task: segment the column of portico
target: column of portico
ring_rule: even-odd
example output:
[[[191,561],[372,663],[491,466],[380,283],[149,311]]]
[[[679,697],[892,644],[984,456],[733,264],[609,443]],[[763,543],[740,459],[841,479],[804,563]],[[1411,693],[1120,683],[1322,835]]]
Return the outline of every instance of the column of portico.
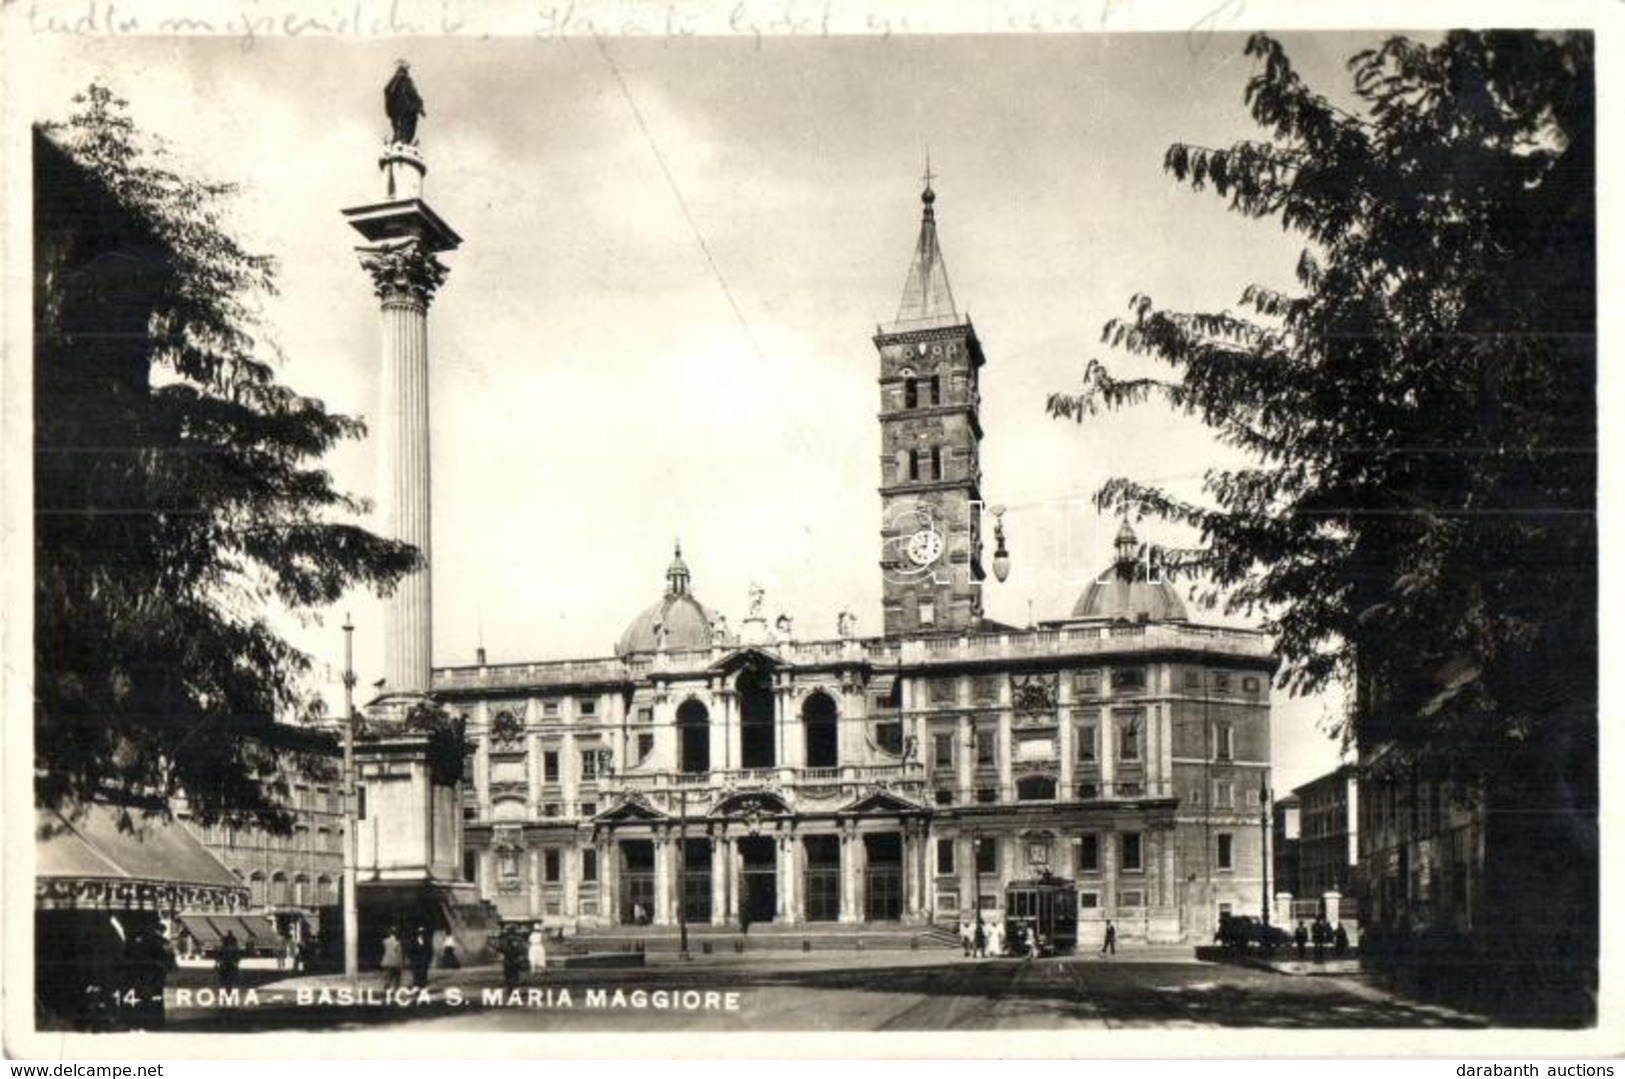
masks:
[[[727,924],[739,925],[740,875],[740,858],[735,837],[729,837],[726,842],[726,854],[724,868]]]
[[[964,803],[973,798],[975,758],[977,750],[973,733],[971,715],[962,713],[956,723],[956,802]]]
[[[483,900],[490,900],[496,893],[496,854],[491,848],[485,847],[480,850],[478,856],[478,896]]]
[[[607,837],[599,841],[599,916],[608,924],[619,924],[618,886],[620,877],[619,850],[613,839]]]
[[[529,729],[525,736],[527,783],[527,819],[536,820],[541,818],[543,774],[542,767],[542,740],[539,732]],[[482,808],[490,803],[482,798]],[[527,704],[527,730],[528,724],[529,707]]]
[[[1011,686],[1008,678],[1001,679],[998,718],[998,743],[996,752],[999,780],[999,796],[1002,801],[1014,799],[1013,776],[1013,758],[1014,744],[1012,732],[1013,722],[1011,710]]]
[[[560,869],[562,896],[561,911],[563,916],[574,918],[578,913],[577,891],[580,879],[579,865],[581,848],[572,846],[564,849],[561,855],[561,865]]]
[[[720,832],[712,836],[711,857],[711,884],[712,892],[711,915],[711,924],[719,926],[726,924],[727,914],[727,883],[728,849],[729,841],[725,835]]]
[[[959,890],[959,902],[961,910],[974,912],[977,906],[977,885],[975,850],[975,838],[969,834],[962,834],[955,838],[955,861]]]
[[[672,924],[671,885],[672,870],[671,861],[671,846],[668,833],[663,834],[657,833],[653,838],[654,864],[654,892],[651,916],[653,924],[662,926]]]
[[[541,849],[533,847],[527,851],[528,908],[531,918],[540,918],[543,913],[543,853]]]
[[[1110,917],[1117,917],[1117,885],[1119,858],[1121,839],[1116,831],[1102,833],[1099,852],[1101,869],[1102,889],[1101,905]]]
[[[861,857],[861,840],[856,832],[846,828],[841,834],[841,906],[839,918],[840,923],[855,923],[863,920],[859,905],[859,864]]]
[[[775,767],[785,767],[788,762],[788,718],[792,709],[791,690],[788,684],[775,685],[774,746],[773,760]]]
[[[904,840],[905,911],[913,919],[918,919],[925,907],[925,883],[923,869],[924,862],[923,855],[927,841],[921,822],[908,820],[905,824]]]
[[[782,853],[779,863],[778,890],[782,900],[783,920],[788,924],[798,924],[805,921],[800,882],[800,840],[791,832],[786,832],[781,838]]]
[[[711,718],[710,743],[711,768],[713,772],[732,769],[735,765],[732,760],[734,746],[737,740],[735,732],[737,698],[730,689],[718,689],[713,694],[713,713]]]

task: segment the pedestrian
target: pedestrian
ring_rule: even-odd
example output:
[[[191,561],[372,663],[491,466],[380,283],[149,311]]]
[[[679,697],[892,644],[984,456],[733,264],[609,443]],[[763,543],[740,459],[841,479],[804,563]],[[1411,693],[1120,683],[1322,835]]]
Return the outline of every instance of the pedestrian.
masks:
[[[432,939],[426,927],[420,927],[414,937],[409,948],[409,956],[413,979],[413,988],[426,988],[429,981],[429,972],[434,952]]]
[[[1293,937],[1297,952],[1298,959],[1300,962],[1305,960],[1309,934],[1304,922],[1300,918]]]
[[[234,933],[228,930],[222,940],[216,956],[216,967],[219,984],[225,988],[236,984],[239,965],[242,957],[242,949]]]
[[[633,920],[635,925],[642,926],[647,924],[648,920],[647,912],[641,901],[635,901],[633,907]]]
[[[136,929],[126,943],[125,958],[126,978],[136,1000],[129,1016],[139,1029],[158,1029],[164,1025],[164,986],[168,975],[177,964],[174,954],[161,931],[154,928],[141,927]]]
[[[459,969],[461,965],[458,953],[458,943],[452,932],[448,930],[441,945],[441,966],[445,969]]]
[[[972,957],[975,946],[975,935],[973,925],[970,919],[962,916],[960,923],[959,930],[964,958]]]
[[[500,937],[498,945],[502,960],[504,984],[510,989],[518,986],[523,973],[525,961],[524,946],[517,933],[511,930],[505,930]]]
[[[1340,920],[1335,929],[1333,939],[1335,956],[1340,959],[1347,955],[1349,944],[1349,937],[1343,924]]]
[[[973,940],[974,946],[974,955],[978,958],[985,958],[987,949],[987,934],[985,926],[978,912],[974,930]]]
[[[541,929],[537,927],[529,934],[527,953],[528,966],[532,973],[540,973],[546,970],[546,951],[544,935]]]
[[[1311,930],[1311,939],[1314,949],[1314,960],[1318,963],[1323,962],[1327,934],[1325,921],[1318,917]]]
[[[382,953],[380,963],[380,969],[382,977],[382,987],[386,992],[396,990],[400,988],[404,963],[404,956],[401,942],[393,928],[387,931],[382,943]]]
[[[1117,931],[1112,921],[1109,918],[1106,922],[1103,944],[1100,950],[1100,955],[1115,954]]]

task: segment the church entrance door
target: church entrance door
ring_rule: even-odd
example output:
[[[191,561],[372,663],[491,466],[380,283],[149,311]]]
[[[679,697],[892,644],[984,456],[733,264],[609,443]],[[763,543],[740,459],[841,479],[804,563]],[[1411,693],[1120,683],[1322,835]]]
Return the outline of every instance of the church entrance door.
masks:
[[[895,833],[864,836],[867,869],[865,873],[866,895],[865,916],[867,921],[896,921],[902,916],[902,856],[900,836]]]
[[[739,839],[738,844],[742,865],[740,907],[741,925],[761,922],[770,923],[775,919],[777,901],[777,873],[775,839],[763,836],[752,836]]]
[[[840,913],[841,872],[839,838],[832,835],[810,835],[803,840],[806,860],[805,881],[805,917],[810,922],[833,922],[838,920]]]
[[[626,840],[618,844],[622,862],[620,908],[620,922],[625,925],[648,924],[654,918],[655,901],[654,846],[652,840]]]

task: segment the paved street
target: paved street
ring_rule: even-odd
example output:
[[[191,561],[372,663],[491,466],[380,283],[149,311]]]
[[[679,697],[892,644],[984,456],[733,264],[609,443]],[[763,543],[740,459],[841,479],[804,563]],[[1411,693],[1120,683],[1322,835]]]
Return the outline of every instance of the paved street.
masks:
[[[339,993],[342,978],[285,979],[259,986],[255,1003],[208,1006],[204,993],[171,991],[170,1030],[346,1030],[399,1027],[478,1031],[930,1031],[1247,1027],[1294,1029],[1367,1027],[1456,1028],[1483,1025],[1474,1018],[1393,998],[1349,977],[1294,977],[1256,969],[1200,963],[1170,955],[974,961],[949,953],[878,953],[698,959],[690,963],[660,962],[643,969],[553,970],[528,982],[518,997],[488,998],[502,987],[494,967],[436,974],[427,999],[347,1005]]]

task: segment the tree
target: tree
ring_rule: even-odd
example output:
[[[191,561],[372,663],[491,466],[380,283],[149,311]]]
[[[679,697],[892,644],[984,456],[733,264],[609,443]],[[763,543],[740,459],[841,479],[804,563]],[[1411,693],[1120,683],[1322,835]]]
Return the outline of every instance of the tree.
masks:
[[[1524,814],[1523,851],[1545,846],[1526,874],[1549,868],[1582,900],[1596,860],[1596,288],[1593,41],[1589,34],[1451,33],[1433,45],[1397,38],[1350,58],[1358,116],[1341,110],[1307,87],[1276,40],[1254,35],[1245,50],[1260,63],[1245,99],[1267,137],[1218,149],[1177,143],[1166,152],[1164,169],[1197,190],[1211,189],[1246,217],[1274,219],[1306,237],[1293,290],[1247,284],[1237,312],[1168,312],[1141,295],[1105,329],[1104,342],[1172,370],[1166,377],[1117,377],[1101,362],[1088,363],[1081,392],[1050,397],[1051,415],[1075,419],[1156,399],[1199,418],[1248,458],[1245,467],[1209,470],[1200,501],[1119,476],[1096,494],[1101,507],[1130,508],[1194,527],[1199,541],[1168,556],[1169,568],[1198,578],[1203,602],[1261,614],[1283,658],[1282,684],[1304,693],[1338,680],[1356,689],[1344,734],[1362,745],[1395,746],[1412,765],[1481,782],[1496,807]],[[1527,825],[1545,809],[1551,827]]]
[[[337,489],[318,459],[339,442],[364,436],[365,425],[279,383],[274,368],[281,355],[266,334],[257,303],[276,289],[273,260],[244,249],[223,222],[231,187],[176,172],[162,145],[136,131],[123,100],[93,84],[67,122],[35,131],[35,752],[37,800],[51,807],[113,793],[171,796],[184,789],[191,810],[205,821],[224,815],[277,827],[288,823],[260,781],[276,772],[277,722],[301,708],[300,682],[311,662],[266,617],[275,605],[305,612],[333,602],[355,584],[385,590],[417,564],[417,551],[351,523],[368,505]]]

